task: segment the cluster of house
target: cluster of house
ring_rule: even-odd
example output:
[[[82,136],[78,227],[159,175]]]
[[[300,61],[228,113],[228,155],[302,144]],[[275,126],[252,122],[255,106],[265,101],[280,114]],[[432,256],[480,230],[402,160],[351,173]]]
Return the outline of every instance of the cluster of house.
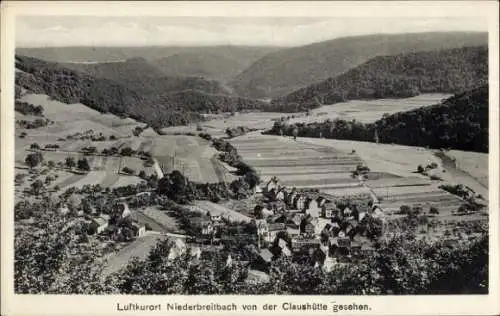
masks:
[[[371,217],[383,219],[384,214],[378,206],[374,206],[368,211],[358,211],[355,207],[351,208],[347,207],[340,209],[326,194],[308,193],[302,193],[282,186],[277,178],[273,178],[265,182],[258,192],[267,197],[269,201],[282,203],[273,203],[272,211],[262,206],[256,206],[255,212],[260,218],[256,219],[257,233],[263,259],[270,262],[275,255],[268,246],[275,243],[280,249],[280,254],[286,256],[303,253],[316,254],[321,251],[319,258],[323,258],[321,263],[327,270],[339,259],[348,258],[360,253],[369,254],[373,252],[372,242],[363,235],[362,222]],[[285,239],[289,239],[288,243]]]
[[[221,215],[203,215],[199,217],[193,217],[191,220],[191,224],[195,227],[199,228],[201,232],[201,235],[206,236],[212,236],[216,235],[219,229],[224,226],[224,223]]]
[[[136,237],[140,237],[144,235],[146,231],[145,225],[138,223],[133,217],[133,215],[126,203],[118,203],[113,211],[116,215],[113,219],[110,215],[102,213],[97,213],[93,207],[91,208],[90,212],[86,213],[82,210],[78,211],[77,215],[86,219],[88,224],[88,234],[108,234],[114,239],[118,239],[122,237],[129,239]],[[66,203],[61,203],[59,206],[59,213],[63,215],[69,213],[70,211]]]

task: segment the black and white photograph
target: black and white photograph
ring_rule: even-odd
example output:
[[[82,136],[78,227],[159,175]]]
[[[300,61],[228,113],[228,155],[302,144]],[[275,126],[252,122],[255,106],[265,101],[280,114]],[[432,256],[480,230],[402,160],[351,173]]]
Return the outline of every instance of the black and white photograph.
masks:
[[[368,17],[364,16],[170,16],[167,10],[162,16],[22,15],[15,16],[14,98],[1,106],[13,106],[13,210],[1,210],[13,213],[13,289],[15,294],[62,295],[349,295],[372,296],[403,295],[489,295],[489,221],[499,210],[490,208],[489,51],[488,21],[479,16]]]

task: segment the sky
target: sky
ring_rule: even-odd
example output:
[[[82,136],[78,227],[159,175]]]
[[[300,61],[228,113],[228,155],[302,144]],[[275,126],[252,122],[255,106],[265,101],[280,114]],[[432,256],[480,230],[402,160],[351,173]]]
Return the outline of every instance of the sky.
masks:
[[[406,33],[436,31],[487,31],[488,27],[485,19],[470,17],[431,18],[357,17],[198,17],[108,17],[86,16],[18,16],[15,21],[16,43],[17,47],[72,46],[206,46],[211,45],[296,46],[347,36],[380,33]]]

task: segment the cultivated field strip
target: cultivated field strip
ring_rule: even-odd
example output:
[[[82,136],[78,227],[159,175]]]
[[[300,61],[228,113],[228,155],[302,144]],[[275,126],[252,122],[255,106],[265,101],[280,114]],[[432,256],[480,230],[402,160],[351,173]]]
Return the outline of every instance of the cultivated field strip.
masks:
[[[316,151],[315,155],[310,154],[310,155],[295,156],[285,155],[278,155],[271,157],[265,157],[259,156],[246,158],[247,161],[256,161],[256,162],[268,160],[278,160],[283,161],[304,160],[304,158],[310,158],[315,160],[313,161],[330,161],[334,163],[340,161],[352,161],[361,162],[361,159],[352,155],[332,155],[318,154]]]
[[[292,167],[307,167],[311,165],[318,166],[337,166],[341,165],[352,166],[351,170],[355,170],[356,166],[362,161],[348,161],[344,160],[338,161],[326,161],[310,159],[305,159],[301,160],[280,160],[278,161],[274,160],[260,161],[256,161],[248,162],[252,165],[257,168],[262,167],[279,167],[283,166]]]
[[[260,168],[258,172],[262,176],[271,176],[275,175],[280,177],[294,175],[301,176],[305,175],[310,177],[320,175],[327,173],[328,174],[341,173],[343,174],[351,172],[352,168],[351,166],[331,166],[325,169],[322,165],[317,168],[306,168],[308,169],[300,168],[280,167]]]
[[[351,174],[350,173],[342,172],[339,172],[335,173],[321,173],[315,174],[313,177],[310,173],[296,174],[281,174],[279,177],[280,181],[294,181],[307,180],[311,179],[312,176],[315,180],[332,179],[330,180],[339,179],[343,179],[350,178]]]
[[[378,188],[374,188],[372,189],[377,196],[380,195],[400,195],[423,194],[432,194],[436,192],[443,192],[443,191],[433,186],[409,186],[405,187],[396,187]]]
[[[395,187],[416,186],[427,186],[431,184],[431,181],[426,179],[420,178],[414,177],[416,178],[393,178],[374,180],[369,180],[365,183],[371,188]]]
[[[309,185],[314,186],[319,186],[342,185],[358,185],[360,180],[344,177],[346,178],[333,178],[319,179],[314,177],[310,177],[307,179],[294,179],[286,180],[284,179],[280,181],[287,186],[305,186]]]
[[[358,186],[354,187],[350,187],[344,188],[338,187],[334,189],[323,189],[322,192],[334,196],[344,196],[364,194],[370,194],[370,190],[367,188],[363,186]]]
[[[351,173],[362,160],[354,154],[339,152],[334,149],[297,142],[290,138],[278,137],[268,137],[264,136],[260,138],[235,138],[230,141],[238,150],[244,161],[256,168],[261,176],[278,176],[283,185],[292,187],[303,188],[333,189],[338,188],[346,190],[350,188],[359,187],[360,183],[358,179],[353,179]]]

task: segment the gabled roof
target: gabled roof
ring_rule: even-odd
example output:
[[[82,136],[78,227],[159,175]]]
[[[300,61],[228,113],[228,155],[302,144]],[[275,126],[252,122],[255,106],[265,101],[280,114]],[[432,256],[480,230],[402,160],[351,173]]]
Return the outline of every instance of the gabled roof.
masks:
[[[284,223],[270,223],[269,226],[268,230],[271,231],[285,230],[285,226]]]
[[[280,238],[278,242],[278,246],[281,248],[287,247],[287,245],[286,241]]]
[[[98,218],[93,218],[92,221],[94,221],[97,225],[101,226],[109,224],[107,223],[109,222],[101,217],[96,217]]]
[[[272,260],[273,255],[270,250],[266,248],[260,251],[259,254],[264,261],[269,262]]]

